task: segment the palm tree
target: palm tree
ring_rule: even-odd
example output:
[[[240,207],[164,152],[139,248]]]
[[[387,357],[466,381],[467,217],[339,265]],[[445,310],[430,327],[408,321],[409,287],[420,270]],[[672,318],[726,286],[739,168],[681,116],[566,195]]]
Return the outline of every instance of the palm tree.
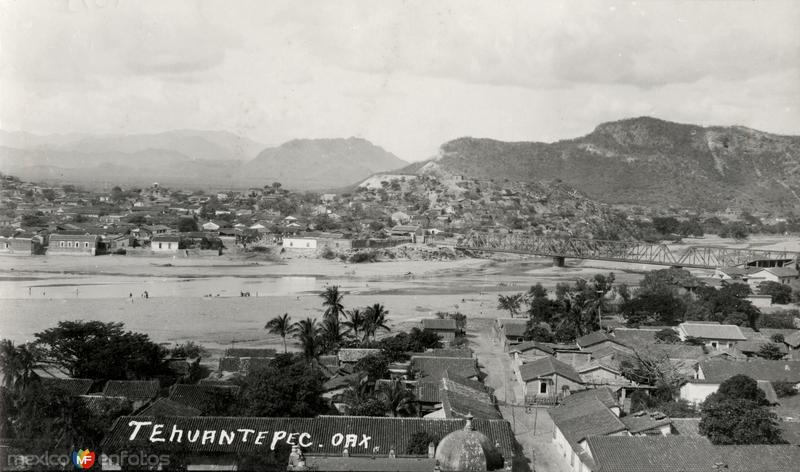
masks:
[[[514,318],[515,314],[518,314],[524,295],[520,293],[518,294],[509,295],[507,296],[502,294],[498,295],[498,309],[506,310],[510,312],[511,318]]]
[[[295,325],[291,323],[291,318],[286,312],[284,315],[273,317],[264,327],[272,334],[278,335],[282,338],[284,346],[284,352],[287,353],[286,336],[294,333]]]
[[[346,333],[350,334],[351,333],[357,340],[359,332],[365,328],[366,317],[364,312],[357,308],[349,310],[345,313],[346,321],[342,322],[343,326],[347,327],[348,329]]]
[[[343,295],[339,293],[339,286],[335,285],[326,288],[324,292],[319,295],[324,299],[322,305],[326,308],[324,314],[325,317],[333,317],[338,318],[344,311],[344,307],[342,303]]]
[[[354,377],[347,380],[347,388],[341,393],[340,401],[352,408],[365,402],[374,397],[374,393],[371,385],[367,380],[367,376]]]
[[[398,378],[390,383],[382,385],[378,393],[385,403],[387,411],[391,412],[393,417],[402,416],[411,416],[415,414],[417,401],[415,394],[404,385]]]
[[[383,329],[388,332],[390,329],[387,324],[388,320],[387,316],[389,312],[379,303],[375,303],[375,304],[367,308],[366,311],[364,330],[365,335],[363,339],[374,338],[375,335],[378,329]]]
[[[298,322],[293,325],[294,329],[293,335],[302,345],[304,355],[309,362],[319,354],[319,327],[315,319],[307,318]]]
[[[0,370],[4,374],[3,386],[18,392],[24,390],[30,383],[30,382],[38,377],[34,370],[37,365],[37,352],[28,344],[24,344],[17,346],[10,340],[5,339],[0,342]]]
[[[341,325],[338,318],[330,317],[326,317],[323,321],[319,331],[324,351],[328,352],[337,348],[344,340],[344,334],[341,329]]]

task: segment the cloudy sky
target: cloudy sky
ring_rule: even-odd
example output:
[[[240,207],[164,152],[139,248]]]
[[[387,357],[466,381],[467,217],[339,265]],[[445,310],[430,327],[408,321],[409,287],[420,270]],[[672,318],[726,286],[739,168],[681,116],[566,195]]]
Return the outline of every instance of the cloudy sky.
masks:
[[[441,143],[463,135],[511,140],[551,141],[586,134],[600,122],[644,115],[697,124],[744,125],[776,133],[800,134],[800,2],[792,0],[626,1],[407,1],[59,0],[0,0],[0,128],[41,133],[138,133],[190,128],[228,130],[273,145],[295,138],[363,136],[410,161],[432,157]]]

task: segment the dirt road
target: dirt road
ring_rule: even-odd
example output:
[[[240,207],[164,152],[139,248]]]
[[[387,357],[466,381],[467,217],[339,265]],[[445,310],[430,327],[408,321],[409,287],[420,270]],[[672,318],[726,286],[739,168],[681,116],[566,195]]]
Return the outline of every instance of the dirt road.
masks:
[[[476,353],[481,370],[487,375],[483,382],[494,390],[503,416],[511,424],[517,440],[521,446],[528,463],[515,466],[515,470],[524,470],[540,472],[570,472],[567,464],[560,455],[552,441],[553,435],[553,423],[545,408],[537,408],[525,409],[521,387],[516,380],[511,365],[511,359],[494,337],[491,327],[493,320],[487,319],[469,319],[467,329],[471,348]]]

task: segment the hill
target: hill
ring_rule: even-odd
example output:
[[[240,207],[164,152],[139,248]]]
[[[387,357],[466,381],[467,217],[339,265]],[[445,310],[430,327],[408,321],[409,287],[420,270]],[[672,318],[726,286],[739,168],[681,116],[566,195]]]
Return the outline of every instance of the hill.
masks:
[[[393,169],[407,165],[405,161],[363,139],[352,138],[344,139],[293,140],[277,147],[266,148],[255,141],[222,131],[179,130],[155,134],[121,135],[37,135],[28,133],[0,131],[0,170],[34,181],[78,183],[89,187],[108,184],[141,185],[157,181],[163,184],[192,188],[245,188],[249,186],[260,186],[277,181],[289,188],[301,190],[323,190],[351,184],[377,172]]]
[[[253,160],[244,164],[237,173],[237,180],[244,183],[252,180],[254,176],[268,178],[270,182],[275,181],[281,182],[286,187],[304,190],[338,188],[365,178],[377,172],[400,168],[409,164],[393,154],[363,139],[350,137],[346,139],[301,139],[290,141],[278,147],[265,149]]]
[[[529,182],[558,179],[580,190],[591,198],[608,203],[634,204],[716,210],[728,207],[753,211],[796,213],[800,210],[800,137],[775,135],[742,127],[707,127],[669,122],[647,117],[642,117],[601,124],[591,133],[583,137],[552,143],[526,142],[505,142],[488,139],[462,138],[442,144],[438,158],[433,161],[437,170],[474,179],[504,179]],[[430,166],[421,166],[416,172],[424,173]]]

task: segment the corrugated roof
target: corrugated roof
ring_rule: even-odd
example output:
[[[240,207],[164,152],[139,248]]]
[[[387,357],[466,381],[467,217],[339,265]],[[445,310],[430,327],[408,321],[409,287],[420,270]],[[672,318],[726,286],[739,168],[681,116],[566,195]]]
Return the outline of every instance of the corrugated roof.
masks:
[[[103,396],[111,396],[124,397],[133,401],[140,400],[147,400],[157,397],[160,387],[158,380],[128,381],[111,380],[107,382],[103,391]]]
[[[351,455],[371,455],[375,447],[379,453],[387,453],[392,446],[397,451],[406,451],[412,434],[418,431],[426,431],[440,438],[465,426],[465,420],[459,419],[396,418],[382,417],[324,416],[313,418],[214,417],[162,417],[126,416],[117,419],[102,444],[103,451],[140,450],[154,453],[175,451],[205,453],[235,453],[267,451],[277,432],[286,432],[283,442],[289,437],[289,433],[308,433],[301,440],[318,454],[340,455],[345,447],[340,435],[353,434],[362,445],[348,448]],[[473,423],[474,429],[486,435],[492,443],[499,443],[499,450],[506,460],[513,458],[518,447],[509,423],[504,420],[474,419]],[[151,442],[149,439],[155,424],[163,425],[161,429],[164,442]],[[216,431],[215,441],[201,441],[195,434],[202,436],[204,431]],[[173,427],[183,432],[182,440],[179,444],[171,438]],[[231,442],[219,441],[221,430],[234,435]],[[138,433],[131,439],[136,426],[132,421],[143,422]],[[243,430],[253,431],[245,438]],[[197,439],[193,442],[188,440],[190,434]],[[293,435],[292,440],[298,440],[299,435]]]
[[[456,321],[452,319],[444,319],[435,318],[431,319],[424,319],[421,321],[423,329],[438,330],[456,331],[457,328]]]
[[[583,381],[575,369],[571,366],[554,358],[546,357],[534,361],[529,363],[525,363],[520,366],[519,370],[521,377],[524,382],[528,382],[535,379],[551,375],[556,374],[578,383],[583,383]]]
[[[738,341],[742,341],[746,339],[737,325],[730,325],[703,323],[680,323],[679,328],[688,336],[696,337],[706,339],[734,340]]]

